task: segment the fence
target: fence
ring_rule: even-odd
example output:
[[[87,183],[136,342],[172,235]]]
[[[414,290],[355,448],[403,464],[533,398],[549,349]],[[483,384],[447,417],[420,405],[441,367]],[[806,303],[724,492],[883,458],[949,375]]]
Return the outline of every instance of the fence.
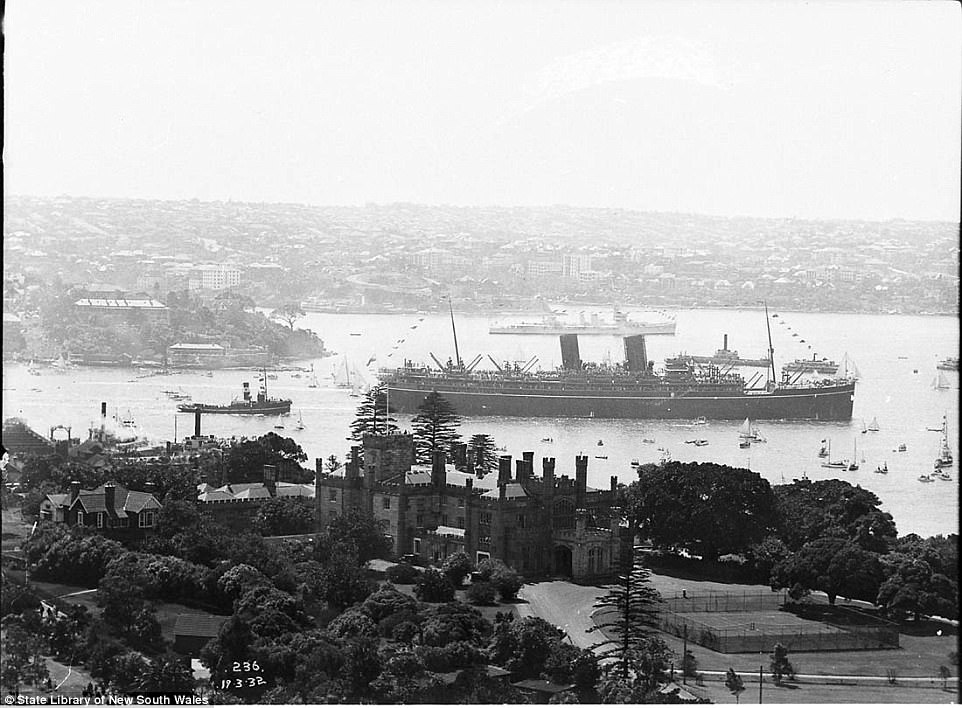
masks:
[[[712,593],[707,595],[666,599],[659,609],[657,620],[659,629],[721,653],[768,652],[775,643],[781,643],[791,651],[833,651],[899,648],[899,630],[896,624],[841,607],[819,606],[816,619],[807,619],[794,613],[779,610],[786,600],[786,595],[775,593],[753,594]]]

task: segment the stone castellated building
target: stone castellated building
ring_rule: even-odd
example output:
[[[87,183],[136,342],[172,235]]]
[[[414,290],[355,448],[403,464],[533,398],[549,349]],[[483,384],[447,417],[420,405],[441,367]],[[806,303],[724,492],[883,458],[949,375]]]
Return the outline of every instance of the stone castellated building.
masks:
[[[630,535],[616,502],[617,477],[612,477],[610,489],[600,490],[587,487],[587,456],[577,456],[574,462],[574,477],[556,474],[555,458],[542,458],[542,476],[534,476],[534,452],[526,452],[516,461],[513,475],[511,456],[501,456],[497,475],[477,476],[462,444],[454,449],[455,464],[446,463],[444,452],[436,452],[432,465],[415,465],[413,436],[405,433],[383,436],[365,435],[361,446],[353,446],[342,476],[323,472],[322,461],[318,458],[315,498],[318,525],[323,529],[333,517],[357,511],[386,522],[396,558],[411,555],[426,563],[439,562],[452,553],[463,551],[476,563],[489,557],[501,560],[529,577],[560,576],[583,580],[611,575],[618,569],[624,549],[630,549]]]

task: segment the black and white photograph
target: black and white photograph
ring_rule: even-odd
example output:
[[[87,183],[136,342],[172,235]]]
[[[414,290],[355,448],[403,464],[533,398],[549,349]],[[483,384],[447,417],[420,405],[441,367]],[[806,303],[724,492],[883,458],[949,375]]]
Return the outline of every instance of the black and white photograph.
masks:
[[[359,704],[951,704],[959,702],[959,262],[962,155],[962,4],[945,0],[277,0],[7,0],[3,17],[3,278],[0,689],[4,706]]]

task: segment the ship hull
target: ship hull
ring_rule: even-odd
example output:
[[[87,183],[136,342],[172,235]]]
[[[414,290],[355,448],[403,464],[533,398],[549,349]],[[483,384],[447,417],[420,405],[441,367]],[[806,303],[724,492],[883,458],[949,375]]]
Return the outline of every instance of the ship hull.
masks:
[[[290,412],[291,404],[290,402],[279,404],[275,404],[252,407],[240,406],[233,407],[225,406],[217,406],[202,404],[196,404],[182,405],[178,406],[178,411],[183,412],[192,413],[199,412],[207,414],[257,415],[278,415]]]
[[[694,419],[700,417],[716,420],[741,420],[748,418],[755,420],[851,420],[854,399],[855,383],[815,388],[790,388],[767,392],[723,393],[718,395],[678,392],[669,396],[621,391],[607,391],[602,394],[585,391],[518,390],[493,392],[451,386],[439,381],[430,386],[386,381],[390,406],[402,413],[416,413],[428,392],[435,390],[447,400],[461,416],[486,416],[652,419]]]

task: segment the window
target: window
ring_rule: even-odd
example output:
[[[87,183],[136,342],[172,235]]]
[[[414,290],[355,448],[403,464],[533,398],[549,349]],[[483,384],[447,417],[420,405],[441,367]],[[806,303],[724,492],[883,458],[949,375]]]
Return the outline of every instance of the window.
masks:
[[[460,530],[465,528],[465,520],[463,516],[458,516],[456,522],[457,522],[457,526]]]
[[[419,554],[421,550],[421,539],[415,537],[413,540],[413,551],[415,554]]]
[[[526,528],[526,521],[525,514],[519,514],[518,517],[518,527],[524,529],[522,528]]]
[[[444,512],[441,516],[441,524],[444,525],[448,525],[448,515]]]
[[[423,514],[419,513],[417,514],[416,515],[416,525],[419,526],[423,526]]]
[[[336,502],[337,500],[337,492],[336,488],[331,488],[329,491],[329,501],[332,502]]]
[[[562,499],[555,503],[553,510],[553,526],[557,529],[569,529],[575,527],[575,512],[574,505],[569,499]]]
[[[480,518],[480,523],[483,525],[490,525],[492,518],[491,513],[481,513]]]
[[[463,507],[465,506],[465,502],[464,498],[459,497],[457,501],[457,506],[459,507]]]
[[[139,524],[138,524],[140,528],[152,528],[154,521],[154,512],[151,510],[144,510],[139,516]]]
[[[386,496],[385,495],[382,499],[383,509],[390,509],[391,507],[391,501],[390,497]]]
[[[104,513],[99,511],[96,515],[96,525],[98,529],[103,528],[104,524]]]
[[[490,554],[486,552],[477,551],[476,554],[476,564],[480,564],[482,561],[490,559]]]
[[[80,525],[84,525],[84,513],[82,510],[78,510],[77,513],[77,524]]]

